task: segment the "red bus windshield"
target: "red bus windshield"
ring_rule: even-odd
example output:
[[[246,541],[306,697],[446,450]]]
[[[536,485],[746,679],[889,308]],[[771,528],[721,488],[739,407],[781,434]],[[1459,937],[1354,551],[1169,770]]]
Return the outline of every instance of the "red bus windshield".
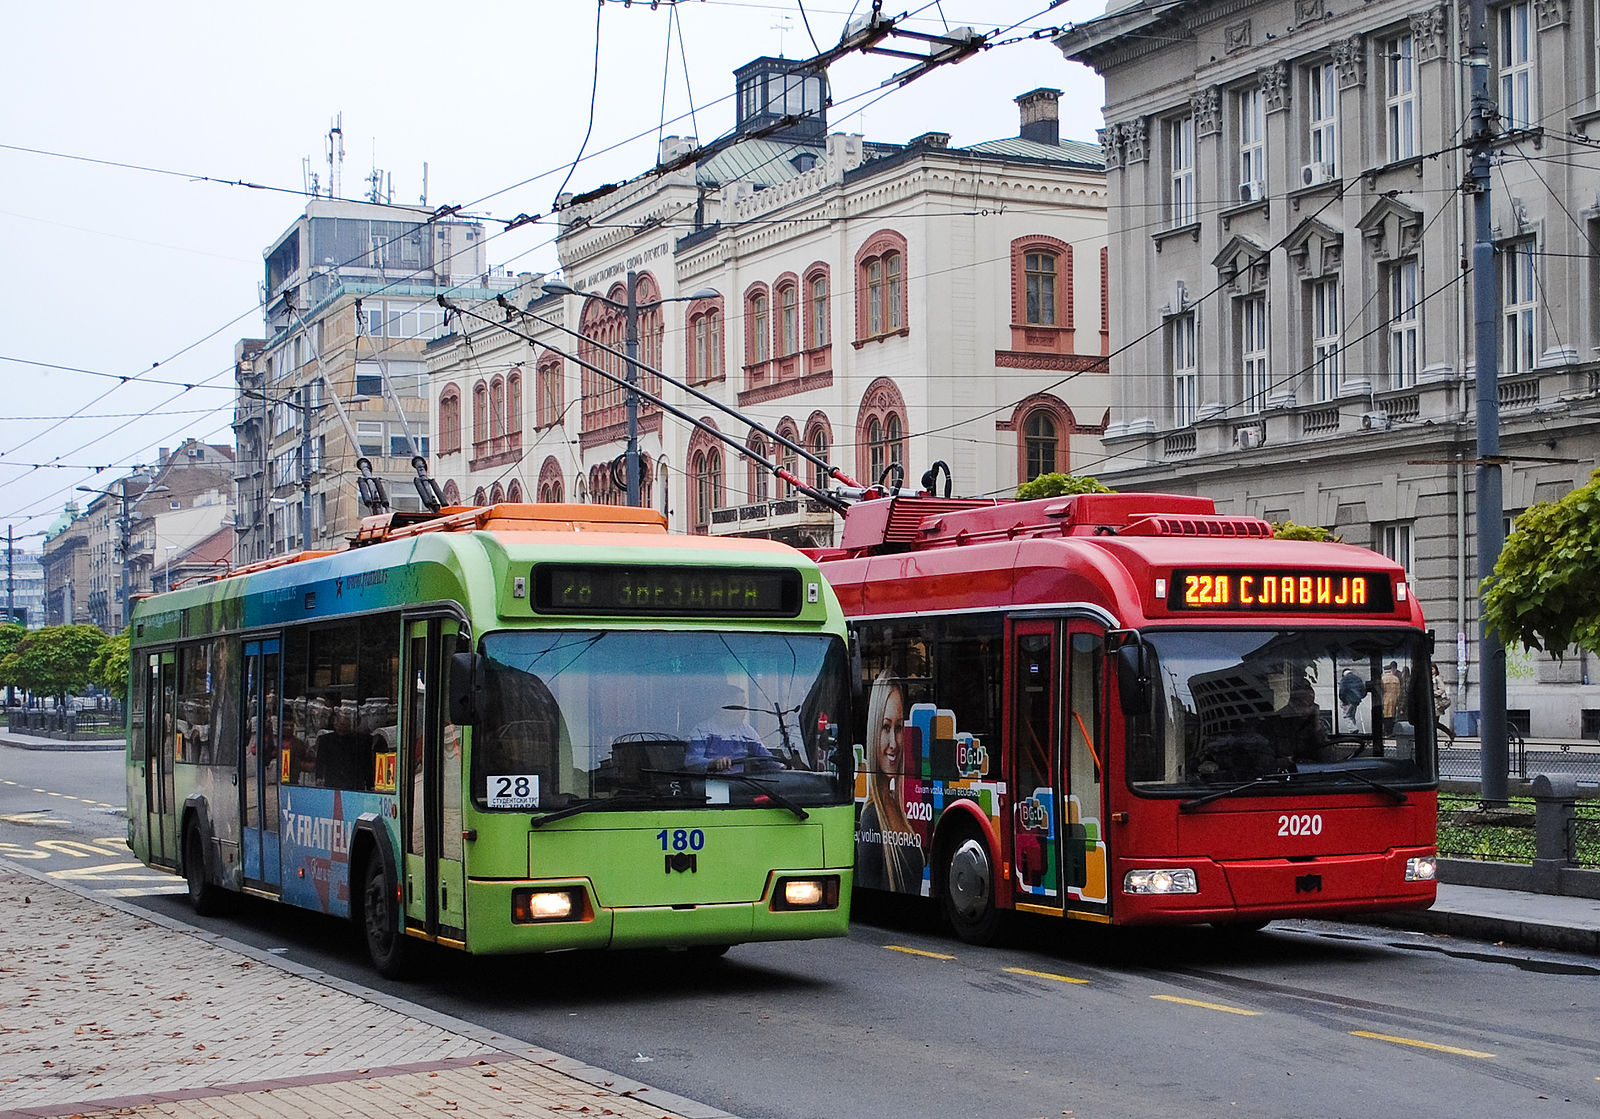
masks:
[[[1153,795],[1202,793],[1276,774],[1297,774],[1294,780],[1251,788],[1281,796],[1286,791],[1327,791],[1329,785],[1365,778],[1391,787],[1429,785],[1436,779],[1432,704],[1421,637],[1411,630],[1323,631],[1182,630],[1146,632],[1151,702],[1128,729],[1128,776],[1134,792]]]

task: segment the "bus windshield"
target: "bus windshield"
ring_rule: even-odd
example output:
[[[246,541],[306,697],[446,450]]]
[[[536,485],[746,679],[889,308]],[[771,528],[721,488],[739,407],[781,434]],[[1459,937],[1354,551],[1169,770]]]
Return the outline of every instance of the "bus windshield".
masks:
[[[847,724],[847,682],[844,646],[836,636],[738,632],[565,630],[494,633],[484,637],[485,685],[480,719],[474,727],[471,772],[472,798],[481,808],[544,812],[615,808],[781,805],[790,808],[846,803],[852,794],[849,753],[838,748],[839,727]]]
[[[1128,778],[1135,791],[1150,794],[1189,794],[1229,785],[1279,794],[1289,791],[1347,789],[1365,779],[1388,787],[1429,785],[1436,779],[1432,696],[1421,635],[1402,630],[1273,631],[1189,630],[1145,633],[1150,692],[1148,708],[1129,722]],[[1281,775],[1281,780],[1251,785],[1256,778]]]

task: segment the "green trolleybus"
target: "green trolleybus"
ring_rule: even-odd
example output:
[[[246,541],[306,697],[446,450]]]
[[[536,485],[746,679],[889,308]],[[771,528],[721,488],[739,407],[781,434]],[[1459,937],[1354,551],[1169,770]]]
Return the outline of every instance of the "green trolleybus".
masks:
[[[127,752],[129,845],[145,863],[183,874],[195,909],[207,912],[239,892],[352,919],[380,972],[398,975],[421,940],[483,954],[669,945],[713,954],[737,942],[844,935],[853,877],[852,758],[836,728],[849,725],[847,661],[841,608],[810,559],[773,542],[669,536],[658,513],[620,507],[507,504],[447,510],[427,520],[401,514],[369,518],[349,550],[288,556],[138,602],[131,621],[131,718]]]

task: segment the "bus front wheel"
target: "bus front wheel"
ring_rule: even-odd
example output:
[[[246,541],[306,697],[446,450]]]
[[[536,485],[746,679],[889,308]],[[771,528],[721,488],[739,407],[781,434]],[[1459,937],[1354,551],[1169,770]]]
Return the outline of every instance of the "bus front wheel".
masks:
[[[367,862],[362,894],[361,919],[368,954],[376,970],[386,978],[403,978],[409,970],[414,948],[400,927],[397,888],[389,879],[381,858],[374,854]]]
[[[992,942],[999,928],[1000,913],[995,905],[993,864],[987,847],[975,830],[967,828],[957,834],[943,861],[942,870],[942,902],[945,913],[958,937],[968,943],[983,945]]]
[[[198,823],[190,823],[185,832],[183,851],[183,869],[189,901],[194,912],[201,916],[217,915],[223,908],[224,900],[221,887],[209,880],[205,860],[205,840]]]

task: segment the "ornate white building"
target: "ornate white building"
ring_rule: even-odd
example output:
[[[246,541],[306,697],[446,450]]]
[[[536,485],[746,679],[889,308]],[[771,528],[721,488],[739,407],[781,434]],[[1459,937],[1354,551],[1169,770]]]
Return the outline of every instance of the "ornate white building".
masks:
[[[911,486],[936,459],[949,464],[957,494],[1009,494],[1025,479],[1097,456],[1111,398],[1104,362],[1109,337],[1104,179],[1099,146],[1058,138],[1057,91],[1038,89],[1017,99],[1023,117],[1020,136],[955,149],[937,132],[895,145],[825,131],[823,79],[783,59],[761,58],[738,70],[739,118],[735,142],[698,148],[693,138],[666,138],[657,170],[570,202],[563,210],[559,249],[568,294],[545,289],[542,277],[527,276],[509,310],[473,308],[536,340],[535,344],[464,315],[427,352],[434,398],[437,475],[456,500],[622,500],[627,393],[574,358],[623,374],[622,350],[629,275],[633,275],[642,368],[640,386],[755,453],[815,482],[820,472],[796,453],[671,383],[680,380],[868,484],[903,466]],[[807,543],[831,542],[837,519],[702,429],[646,403],[638,417],[643,502],[666,512],[674,531],[760,535]]]

